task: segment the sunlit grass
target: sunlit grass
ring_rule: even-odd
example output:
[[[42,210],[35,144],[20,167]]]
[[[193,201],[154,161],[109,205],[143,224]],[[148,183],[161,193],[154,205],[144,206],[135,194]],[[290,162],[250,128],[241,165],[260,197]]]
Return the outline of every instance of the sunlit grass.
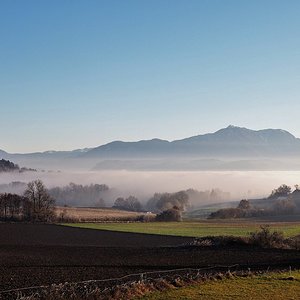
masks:
[[[243,277],[231,279],[227,279],[220,281],[209,281],[200,284],[168,290],[161,292],[155,292],[145,296],[135,299],[152,300],[168,300],[166,299],[189,300],[203,299],[205,300],[236,299],[251,299],[276,300],[299,299],[300,293],[300,271],[295,271],[291,273],[279,274],[273,274],[265,276]],[[294,278],[294,280],[286,280],[291,274]]]
[[[210,236],[223,235],[246,236],[251,232],[258,230],[263,223],[235,222],[230,223],[226,222],[152,222],[150,223],[74,223],[64,224],[64,225],[76,227],[95,229],[116,231],[154,234],[167,235],[184,236],[195,237]],[[270,225],[271,229],[282,231],[286,237],[293,236],[300,234],[300,222],[298,223],[274,223]]]

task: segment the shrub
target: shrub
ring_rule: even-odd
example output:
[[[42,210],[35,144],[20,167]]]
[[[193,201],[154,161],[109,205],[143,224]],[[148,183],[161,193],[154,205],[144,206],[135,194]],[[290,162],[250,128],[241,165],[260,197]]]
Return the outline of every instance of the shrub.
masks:
[[[137,216],[137,221],[140,222],[152,222],[156,220],[156,218],[155,214],[147,214],[143,215],[142,215],[138,217]]]
[[[212,212],[209,217],[209,218],[214,219],[219,219],[236,218],[241,218],[244,216],[244,212],[242,209],[238,208],[224,208],[226,209],[221,209],[215,212]]]
[[[259,246],[265,248],[285,248],[287,245],[282,232],[276,231],[271,231],[269,226],[268,225],[264,225],[260,227],[260,231],[258,231],[250,233],[250,236],[249,241],[251,244]]]
[[[208,247],[210,246],[221,247],[230,246],[234,247],[235,246],[244,246],[248,244],[248,239],[245,237],[225,236],[206,236],[208,237],[204,237],[196,238],[190,243],[187,245],[194,246]]]
[[[182,221],[182,218],[181,211],[178,207],[174,206],[173,208],[165,210],[156,216],[155,220],[157,221],[168,222],[177,221],[175,222]]]
[[[290,248],[298,250],[300,250],[300,235],[296,235],[298,236],[291,237],[287,239],[286,240],[287,244],[291,247]]]

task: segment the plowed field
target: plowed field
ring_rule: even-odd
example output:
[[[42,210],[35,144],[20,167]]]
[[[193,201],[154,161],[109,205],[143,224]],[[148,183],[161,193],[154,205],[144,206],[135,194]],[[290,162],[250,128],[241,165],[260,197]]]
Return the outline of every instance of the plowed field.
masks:
[[[44,285],[55,283],[119,277],[128,274],[157,270],[191,267],[196,268],[219,265],[228,265],[239,264],[241,268],[250,268],[255,269],[300,267],[300,251],[292,250],[260,249],[247,246],[239,247],[214,248],[210,247],[178,247],[192,240],[187,238],[157,235],[138,234],[66,227],[54,225],[30,224],[0,224],[0,291],[15,288]]]

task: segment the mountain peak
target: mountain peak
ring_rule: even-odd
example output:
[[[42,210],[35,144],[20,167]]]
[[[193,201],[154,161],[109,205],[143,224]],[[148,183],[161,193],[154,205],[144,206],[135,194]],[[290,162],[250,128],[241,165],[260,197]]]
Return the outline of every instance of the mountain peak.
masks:
[[[233,125],[229,125],[226,129],[246,129],[238,126]]]
[[[221,135],[230,135],[235,134],[233,135],[246,134],[250,134],[255,133],[255,131],[244,127],[241,127],[233,125],[229,125],[228,127],[222,128],[215,132],[214,134]]]

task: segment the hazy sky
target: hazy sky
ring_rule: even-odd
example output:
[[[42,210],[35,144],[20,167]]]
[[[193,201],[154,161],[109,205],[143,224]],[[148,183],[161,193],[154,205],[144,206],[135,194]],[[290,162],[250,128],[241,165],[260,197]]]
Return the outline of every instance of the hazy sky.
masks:
[[[234,0],[168,0],[106,0],[56,0],[0,0],[0,148],[10,152],[24,152],[55,149],[70,149],[95,146],[117,139],[126,140],[146,139],[156,137],[170,140],[213,131],[231,124],[257,129],[266,128],[284,128],[300,138],[300,1],[253,0],[249,1]]]

